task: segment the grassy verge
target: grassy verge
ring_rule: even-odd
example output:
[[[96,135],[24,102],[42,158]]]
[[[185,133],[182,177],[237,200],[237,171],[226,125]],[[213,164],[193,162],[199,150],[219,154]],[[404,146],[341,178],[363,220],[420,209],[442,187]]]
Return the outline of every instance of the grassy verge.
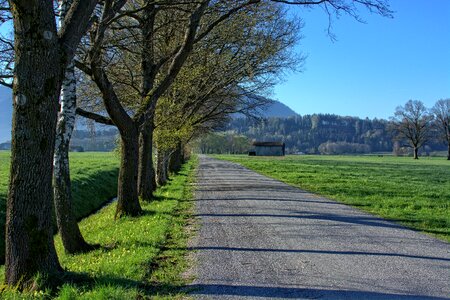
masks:
[[[236,162],[257,172],[312,192],[317,193],[350,205],[355,206],[369,212],[401,223],[411,228],[435,235],[443,240],[450,241],[450,163],[442,158],[423,158],[416,160],[404,157],[344,156],[297,156],[275,157],[254,157],[231,155],[221,155],[215,157]]]
[[[114,153],[104,153],[95,152],[91,153],[70,153],[70,164],[72,182],[73,202],[73,207],[77,220],[87,216],[102,206],[103,203],[116,195],[117,187],[118,166],[119,164],[118,160]],[[0,263],[4,261],[4,232],[6,217],[5,213],[6,209],[6,199],[8,186],[10,159],[10,151],[0,151]]]
[[[142,203],[144,215],[137,218],[124,218],[113,222],[115,204],[109,205],[97,213],[81,221],[80,226],[82,232],[88,242],[101,244],[103,248],[84,254],[68,255],[64,253],[60,239],[56,237],[56,245],[61,264],[69,272],[67,278],[68,283],[62,285],[58,291],[52,293],[48,291],[37,293],[18,293],[10,290],[0,295],[1,299],[46,299],[50,298],[61,299],[177,299],[183,296],[179,289],[185,282],[181,275],[186,265],[185,257],[188,234],[183,230],[189,219],[189,213],[192,202],[187,200],[191,200],[192,196],[190,182],[196,162],[193,158],[186,164],[178,175],[174,175],[168,185],[161,188],[156,192],[157,200],[150,203]]]

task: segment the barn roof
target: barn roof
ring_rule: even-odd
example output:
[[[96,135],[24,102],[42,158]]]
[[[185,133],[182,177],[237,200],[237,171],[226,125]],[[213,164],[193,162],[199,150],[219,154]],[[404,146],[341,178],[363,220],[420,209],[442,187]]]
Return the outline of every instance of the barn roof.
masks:
[[[255,146],[282,146],[280,147],[284,146],[284,143],[282,142],[253,142],[252,145]]]

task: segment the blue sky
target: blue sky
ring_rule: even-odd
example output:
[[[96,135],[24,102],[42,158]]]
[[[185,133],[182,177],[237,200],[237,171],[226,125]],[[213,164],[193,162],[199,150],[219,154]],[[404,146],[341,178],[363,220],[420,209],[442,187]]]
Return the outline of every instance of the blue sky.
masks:
[[[390,0],[391,9],[395,11],[393,19],[372,15],[361,8],[361,15],[367,24],[359,23],[350,17],[343,16],[333,22],[333,32],[337,37],[337,42],[332,42],[325,32],[328,24],[327,16],[321,9],[307,10],[295,8],[295,13],[301,17],[305,24],[302,32],[304,37],[296,48],[296,52],[302,52],[308,56],[302,73],[287,74],[285,81],[275,87],[273,97],[289,106],[299,114],[326,113],[374,118],[387,118],[393,114],[396,107],[405,103],[410,99],[418,99],[431,107],[440,98],[450,98],[450,0],[421,1],[417,0]]]

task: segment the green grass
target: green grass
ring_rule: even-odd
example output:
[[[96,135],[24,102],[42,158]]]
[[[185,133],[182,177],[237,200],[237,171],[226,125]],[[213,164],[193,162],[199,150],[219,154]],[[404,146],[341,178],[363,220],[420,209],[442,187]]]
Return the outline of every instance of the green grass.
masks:
[[[116,195],[117,187],[117,181],[119,161],[114,153],[105,153],[94,152],[90,153],[70,153],[70,165],[72,182],[73,200],[73,209],[77,219],[81,219],[101,207],[102,204]],[[0,232],[0,262],[4,262],[4,230],[6,218],[5,212],[6,210],[6,201],[8,186],[10,159],[10,152],[4,151],[0,151]]]
[[[84,254],[68,255],[64,253],[60,239],[56,237],[56,246],[61,264],[69,273],[68,278],[74,282],[63,284],[57,292],[46,291],[34,293],[19,293],[12,290],[5,291],[0,295],[1,299],[47,299],[51,298],[60,299],[175,299],[183,297],[180,287],[187,281],[180,276],[187,264],[185,257],[188,234],[184,228],[189,220],[192,203],[191,179],[196,161],[193,159],[186,164],[178,175],[174,175],[169,184],[157,190],[155,194],[157,200],[149,203],[142,203],[144,215],[136,218],[128,217],[113,221],[115,204],[109,205],[97,213],[79,222],[81,231],[88,242],[101,244],[103,248]]]
[[[275,157],[255,157],[231,155],[221,155],[214,157],[236,162],[257,172],[312,192],[346,203],[382,217],[396,221],[411,228],[431,234],[450,242],[450,162],[442,158],[423,158],[416,160],[406,157],[378,156],[297,156]]]

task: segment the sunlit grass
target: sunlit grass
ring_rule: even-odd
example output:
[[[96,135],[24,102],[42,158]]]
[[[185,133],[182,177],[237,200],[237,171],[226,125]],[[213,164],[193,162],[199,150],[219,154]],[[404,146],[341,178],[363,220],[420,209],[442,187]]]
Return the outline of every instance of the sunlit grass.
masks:
[[[104,203],[116,195],[118,170],[119,162],[117,156],[113,153],[87,152],[85,153],[70,153],[70,165],[72,182],[73,202],[73,210],[77,219],[87,216],[100,207]],[[0,234],[0,262],[4,261],[4,230],[6,218],[5,212],[6,210],[6,199],[9,179],[10,151],[0,151]]]
[[[169,184],[157,190],[155,194],[157,201],[141,203],[145,215],[135,218],[127,217],[114,221],[115,203],[111,204],[95,214],[83,220],[79,223],[81,231],[88,242],[100,244],[102,248],[85,254],[69,255],[65,254],[59,236],[54,239],[61,264],[68,272],[67,279],[73,282],[62,285],[58,291],[54,292],[46,291],[38,293],[20,293],[9,290],[0,295],[4,299],[45,299],[52,298],[61,299],[175,299],[183,296],[179,289],[185,282],[181,275],[187,265],[185,260],[186,246],[188,235],[184,229],[189,217],[189,210],[192,205],[192,196],[190,184],[193,177],[193,172],[196,162],[194,158],[186,164],[178,175],[174,175]]]
[[[407,157],[377,156],[308,156],[264,157],[255,157],[231,155],[222,155],[215,157],[237,162],[257,172],[312,192],[317,193],[364,210],[401,223],[412,228],[435,235],[450,242],[450,162],[442,158],[423,158],[416,160]]]

